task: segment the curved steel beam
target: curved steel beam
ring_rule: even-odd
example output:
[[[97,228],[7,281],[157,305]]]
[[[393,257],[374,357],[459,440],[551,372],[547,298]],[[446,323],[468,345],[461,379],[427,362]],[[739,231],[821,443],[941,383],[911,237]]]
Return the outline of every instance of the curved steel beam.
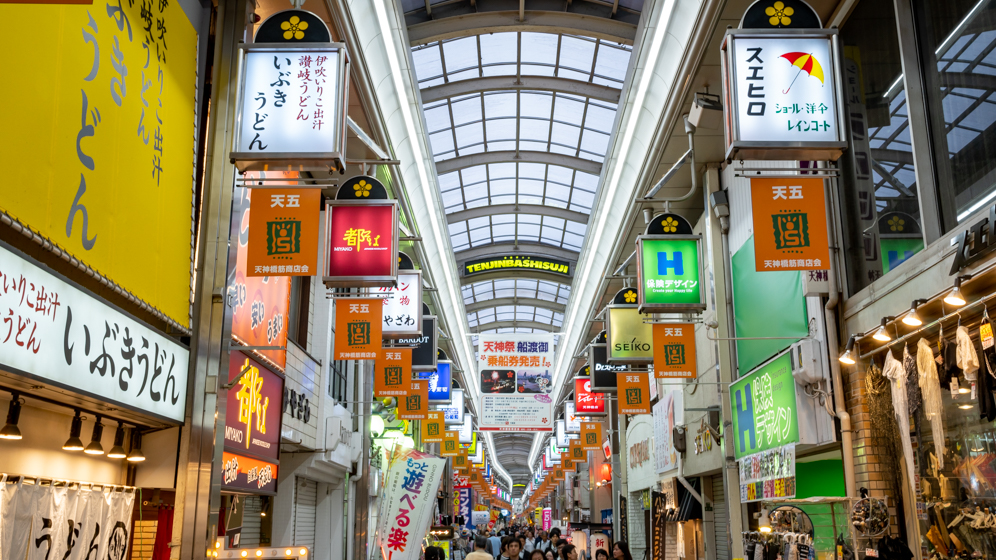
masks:
[[[561,327],[556,327],[550,324],[542,323],[531,321],[497,321],[483,324],[477,327],[471,328],[471,332],[475,334],[483,330],[520,327],[521,328],[530,328],[548,331],[549,332],[558,332]]]
[[[522,76],[517,79],[515,76],[492,76],[463,80],[427,88],[421,90],[422,103],[426,104],[450,98],[477,93],[497,91],[546,91],[563,93],[591,98],[618,104],[621,90],[617,88],[571,79],[542,76]]]
[[[530,214],[555,217],[583,224],[587,224],[591,214],[589,214],[551,206],[524,204],[501,204],[477,207],[447,214],[447,222],[450,224],[475,218],[501,214]]]
[[[492,33],[520,31],[580,35],[632,45],[636,35],[636,25],[602,17],[556,11],[526,11],[522,14],[517,11],[493,11],[451,16],[408,26],[408,36],[412,46],[420,45],[444,39]]]
[[[566,305],[535,298],[495,298],[466,305],[465,308],[468,313],[500,306],[516,305],[538,307],[548,309],[560,313],[564,313]]]
[[[468,260],[497,255],[508,255],[517,254],[549,257],[576,263],[579,258],[579,254],[571,250],[540,243],[524,242],[519,242],[518,245],[507,243],[487,244],[455,253],[455,258],[458,263]],[[562,284],[570,284],[569,278],[563,278]]]
[[[533,151],[494,151],[462,156],[442,161],[436,163],[437,174],[441,175],[450,172],[483,164],[516,162],[551,164],[569,168],[595,175],[600,175],[602,165],[597,162],[577,157],[554,153]]]
[[[514,270],[503,269],[499,270],[475,274],[461,277],[461,286],[488,280],[517,279],[517,278],[541,280],[555,282],[562,284],[570,284],[571,277],[567,277],[550,272],[532,269],[516,269]]]

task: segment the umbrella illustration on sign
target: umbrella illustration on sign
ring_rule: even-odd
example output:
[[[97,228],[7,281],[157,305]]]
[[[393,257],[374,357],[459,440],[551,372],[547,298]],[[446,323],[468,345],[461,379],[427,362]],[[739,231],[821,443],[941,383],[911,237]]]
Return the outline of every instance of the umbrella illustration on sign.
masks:
[[[797,52],[792,52],[781,55],[781,58],[788,60],[791,64],[800,69],[787,89],[783,90],[783,94],[787,94],[799,76],[804,72],[815,78],[819,79],[822,85],[824,82],[824,75],[822,67],[816,59],[811,53]]]

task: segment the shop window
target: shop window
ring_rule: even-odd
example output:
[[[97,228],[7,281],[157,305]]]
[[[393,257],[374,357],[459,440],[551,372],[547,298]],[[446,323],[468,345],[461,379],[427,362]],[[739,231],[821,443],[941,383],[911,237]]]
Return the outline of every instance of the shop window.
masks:
[[[347,400],[347,392],[346,361],[333,361],[331,365],[329,379],[329,386],[328,391],[330,397],[337,401],[342,402]]]
[[[996,199],[996,0],[946,0],[942,2],[913,2],[917,36],[922,66],[933,155],[937,178],[939,203],[944,231],[956,229],[957,224]]]
[[[290,300],[288,315],[288,339],[294,341],[302,348],[307,349],[308,324],[310,305],[310,277],[292,276]]]
[[[841,174],[839,185],[848,293],[853,294],[889,272],[924,247],[919,200],[919,188],[916,179],[895,11],[892,0],[861,0],[839,31],[844,53],[842,68],[850,147],[840,160]]]

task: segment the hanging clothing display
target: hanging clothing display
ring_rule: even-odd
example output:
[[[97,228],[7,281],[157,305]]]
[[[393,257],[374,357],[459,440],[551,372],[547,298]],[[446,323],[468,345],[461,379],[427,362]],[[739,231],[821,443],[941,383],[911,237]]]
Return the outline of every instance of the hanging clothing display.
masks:
[[[912,445],[909,435],[910,431],[909,416],[907,401],[907,393],[904,386],[907,380],[905,368],[893,355],[890,349],[886,354],[885,364],[881,374],[891,381],[892,403],[900,434],[899,438],[902,444],[903,457],[906,468],[906,478],[911,495],[916,495],[914,484],[915,471]],[[944,439],[942,437],[934,439]]]
[[[922,403],[922,399],[919,384],[919,375],[916,366],[916,361],[909,351],[908,344],[903,348],[903,363],[906,373],[907,381],[906,385],[907,399],[907,403],[910,414],[916,414],[919,410]]]
[[[930,423],[932,431],[938,470],[943,470],[944,466],[945,444],[945,435],[943,425],[943,412],[942,397],[936,364],[932,350],[925,339],[921,338],[917,344],[917,356],[916,361],[919,374],[919,384],[923,399],[923,411],[925,416]]]
[[[996,420],[996,400],[993,395],[993,389],[996,389],[996,345],[989,344],[984,340],[981,334],[983,330],[988,329],[988,332],[992,332],[993,325],[986,317],[980,325],[980,340],[982,340],[982,365],[977,387],[980,416],[990,422]]]
[[[972,341],[967,328],[963,326],[959,326],[956,331],[956,344],[957,348],[956,359],[957,367],[961,369],[967,381],[976,381],[978,372],[980,365],[973,341]]]

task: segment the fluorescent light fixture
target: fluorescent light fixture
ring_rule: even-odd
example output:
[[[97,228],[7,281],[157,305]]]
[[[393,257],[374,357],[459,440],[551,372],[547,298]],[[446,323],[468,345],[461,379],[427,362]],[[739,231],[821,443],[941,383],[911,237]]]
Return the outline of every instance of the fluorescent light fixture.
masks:
[[[974,204],[969,208],[961,213],[957,217],[957,221],[960,222],[965,219],[984,206],[996,197],[996,190],[989,192],[984,198]]]

